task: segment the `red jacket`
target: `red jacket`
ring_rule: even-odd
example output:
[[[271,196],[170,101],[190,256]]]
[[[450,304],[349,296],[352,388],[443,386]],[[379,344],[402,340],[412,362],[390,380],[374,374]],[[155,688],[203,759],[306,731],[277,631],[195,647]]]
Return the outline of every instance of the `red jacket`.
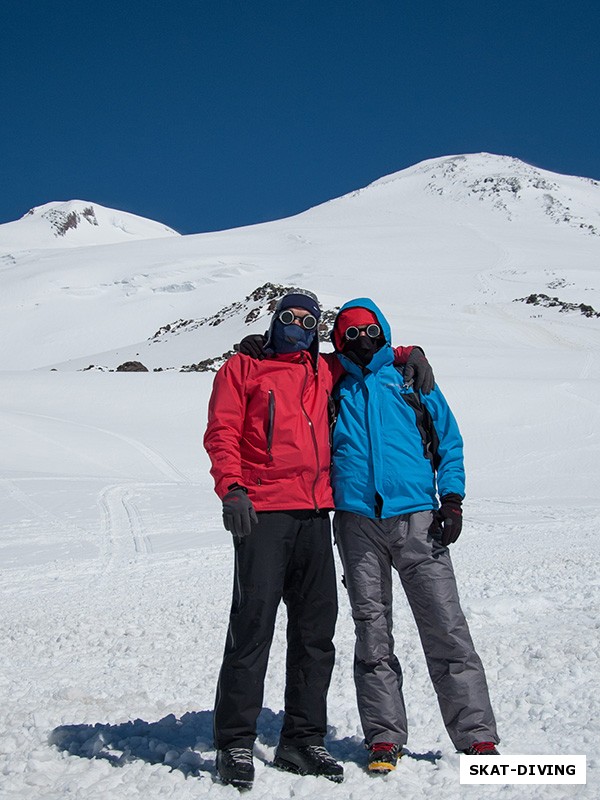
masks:
[[[344,372],[335,354],[320,355],[316,372],[307,350],[260,360],[239,354],[232,357],[221,367],[215,378],[208,411],[208,424],[204,438],[204,445],[212,464],[211,470],[217,495],[222,499],[231,484],[240,484],[248,489],[249,497],[257,511],[315,509],[333,509],[333,500],[330,482],[330,449],[328,401],[334,384]],[[412,348],[397,348],[397,360],[404,362]]]

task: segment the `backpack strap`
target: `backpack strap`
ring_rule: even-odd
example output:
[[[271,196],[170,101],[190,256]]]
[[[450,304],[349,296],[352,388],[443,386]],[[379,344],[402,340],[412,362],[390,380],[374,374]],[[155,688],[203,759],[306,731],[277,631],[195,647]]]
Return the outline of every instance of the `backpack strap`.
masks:
[[[414,392],[402,394],[403,399],[413,410],[415,414],[415,422],[421,436],[424,456],[430,460],[432,471],[437,472],[441,459],[439,455],[439,439],[432,416],[423,402],[419,392]],[[404,377],[404,370],[402,366],[398,365],[394,365],[395,369]]]
[[[430,460],[433,472],[437,472],[441,460],[438,452],[439,446],[439,440],[432,417],[430,413],[423,403],[417,392],[402,394],[404,400],[413,410],[415,414],[415,422],[421,436],[424,456]]]

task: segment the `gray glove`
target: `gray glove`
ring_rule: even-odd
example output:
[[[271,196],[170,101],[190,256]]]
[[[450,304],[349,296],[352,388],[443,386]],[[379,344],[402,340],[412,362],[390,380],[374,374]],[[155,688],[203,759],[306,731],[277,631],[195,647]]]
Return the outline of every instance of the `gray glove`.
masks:
[[[223,522],[225,529],[231,532],[234,537],[240,539],[250,534],[253,523],[256,524],[258,520],[255,510],[248,496],[246,488],[241,487],[237,487],[230,490],[223,498]]]
[[[411,385],[415,391],[420,391],[424,394],[429,394],[433,389],[435,385],[434,374],[432,368],[425,355],[423,349],[414,345],[404,368],[404,380],[407,385]]]

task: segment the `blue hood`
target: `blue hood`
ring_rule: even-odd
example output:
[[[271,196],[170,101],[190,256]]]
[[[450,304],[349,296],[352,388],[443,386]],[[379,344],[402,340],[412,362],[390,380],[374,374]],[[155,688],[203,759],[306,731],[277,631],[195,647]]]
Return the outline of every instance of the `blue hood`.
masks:
[[[362,297],[353,299],[344,304],[340,309],[336,317],[331,334],[331,339],[335,347],[335,340],[334,336],[340,314],[344,311],[351,308],[364,308],[374,313],[380,326],[386,343],[376,352],[371,361],[367,366],[368,371],[376,372],[384,364],[393,363],[394,358],[391,343],[391,328],[385,316],[378,306],[369,298]],[[343,354],[336,347],[336,352],[340,361],[347,371],[353,373],[360,372],[361,368]]]

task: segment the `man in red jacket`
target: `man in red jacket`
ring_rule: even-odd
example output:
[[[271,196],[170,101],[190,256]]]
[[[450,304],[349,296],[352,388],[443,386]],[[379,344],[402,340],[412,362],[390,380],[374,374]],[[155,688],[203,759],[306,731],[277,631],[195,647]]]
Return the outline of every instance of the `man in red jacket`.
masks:
[[[319,356],[317,329],[321,311],[314,294],[296,289],[278,302],[264,347],[269,358],[258,360],[245,355],[235,355],[217,372],[209,405],[209,420],[203,443],[210,457],[216,492],[223,502],[224,525],[233,535],[235,558],[233,598],[223,660],[218,682],[214,718],[217,769],[222,782],[249,789],[254,779],[252,749],[256,735],[256,721],[262,706],[265,673],[279,603],[283,598],[288,614],[286,679],[284,720],[274,762],[276,767],[300,774],[320,775],[337,782],[343,780],[343,769],[325,749],[326,699],[334,662],[333,636],[338,609],[329,515],[333,502],[329,477],[330,457],[328,405],[332,387],[344,371],[335,355]],[[400,347],[396,357],[406,360],[411,351]]]

